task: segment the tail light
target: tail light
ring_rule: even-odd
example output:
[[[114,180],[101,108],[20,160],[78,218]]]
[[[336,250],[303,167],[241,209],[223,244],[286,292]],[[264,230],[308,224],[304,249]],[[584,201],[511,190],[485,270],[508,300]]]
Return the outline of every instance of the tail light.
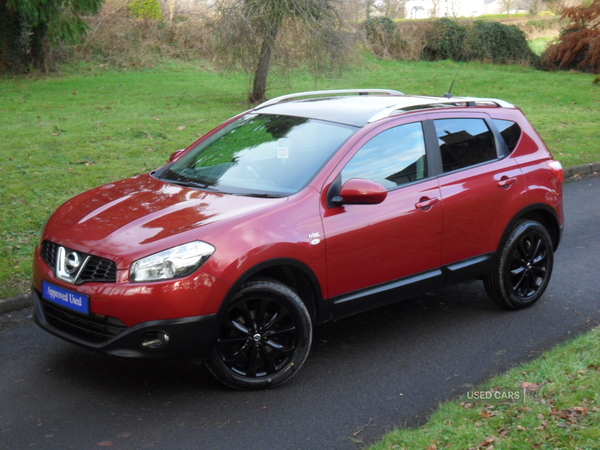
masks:
[[[564,182],[564,175],[562,165],[559,161],[555,160],[548,160],[547,163],[551,170],[555,173],[561,184]]]

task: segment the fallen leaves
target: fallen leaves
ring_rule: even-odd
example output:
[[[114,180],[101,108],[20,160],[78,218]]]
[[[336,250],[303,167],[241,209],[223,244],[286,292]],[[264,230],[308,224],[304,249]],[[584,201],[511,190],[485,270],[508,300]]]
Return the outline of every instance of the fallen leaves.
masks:
[[[496,414],[496,413],[492,411],[485,409],[478,414],[485,420],[488,420],[497,415]]]
[[[571,426],[576,425],[583,419],[588,415],[589,410],[587,406],[581,407],[575,407],[559,410],[554,407],[550,414],[557,420],[557,426],[563,428],[567,428]]]
[[[583,429],[589,426],[589,418],[591,413],[600,411],[599,407],[587,405],[585,401],[579,405],[566,408],[557,406],[556,398],[547,398],[554,393],[553,380],[548,380],[543,382],[524,382],[519,385],[525,392],[532,395],[525,403],[517,404],[504,403],[500,404],[492,404],[481,402],[463,402],[459,405],[466,410],[471,410],[470,419],[464,419],[483,433],[493,432],[477,445],[471,444],[469,450],[492,450],[502,441],[506,439],[512,440],[521,439],[532,443],[532,448],[538,448],[531,439],[538,439],[559,434],[560,430]],[[595,373],[598,369],[596,365],[591,365],[586,368]],[[575,378],[585,375],[581,370],[573,374]],[[548,391],[543,395],[542,388],[548,384]],[[427,450],[437,450],[435,446],[430,446]]]
[[[524,382],[520,384],[520,387],[527,391],[529,393],[534,393],[538,392],[543,383]]]
[[[493,449],[493,445],[491,449],[490,449],[490,445],[497,441],[497,439],[495,436],[492,436],[488,437],[481,443],[475,448],[480,449],[486,448],[488,450],[492,450]]]

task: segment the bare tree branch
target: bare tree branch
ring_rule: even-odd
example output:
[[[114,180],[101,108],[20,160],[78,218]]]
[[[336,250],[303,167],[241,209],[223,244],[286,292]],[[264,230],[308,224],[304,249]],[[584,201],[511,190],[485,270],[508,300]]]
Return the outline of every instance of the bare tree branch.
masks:
[[[343,22],[340,16],[337,0],[221,0],[216,4],[217,18],[212,24],[217,44],[217,62],[224,68],[240,68],[253,75],[253,86],[248,98],[254,103],[263,101],[266,97],[268,75],[273,62],[304,63],[317,72],[335,66],[341,67],[341,63],[350,50],[348,34],[343,31]]]

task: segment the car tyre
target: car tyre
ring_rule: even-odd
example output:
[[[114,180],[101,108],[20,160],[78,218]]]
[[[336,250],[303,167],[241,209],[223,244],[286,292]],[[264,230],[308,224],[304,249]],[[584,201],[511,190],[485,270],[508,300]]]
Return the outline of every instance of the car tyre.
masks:
[[[484,285],[487,293],[494,302],[507,309],[522,309],[533,305],[543,294],[550,280],[553,267],[553,245],[548,232],[545,227],[536,221],[528,220],[517,222],[509,234],[500,251],[500,258],[498,264],[493,272],[484,277]]]
[[[208,368],[217,379],[226,385],[235,389],[246,390],[262,389],[276,386],[290,379],[301,367],[308,356],[312,339],[312,323],[306,307],[296,293],[288,287],[274,280],[266,279],[257,279],[244,283],[219,314],[216,341],[206,361]]]

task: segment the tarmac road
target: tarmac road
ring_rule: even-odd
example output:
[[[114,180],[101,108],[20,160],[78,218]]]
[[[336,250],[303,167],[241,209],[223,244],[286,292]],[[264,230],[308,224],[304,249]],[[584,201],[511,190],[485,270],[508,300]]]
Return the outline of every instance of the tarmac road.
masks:
[[[486,298],[481,282],[461,285],[317,328],[311,353],[301,372],[289,383],[276,389],[259,392],[234,392],[218,385],[204,368],[185,361],[145,361],[120,359],[92,353],[62,341],[38,329],[31,320],[31,308],[0,315],[0,449],[51,448],[93,449],[106,447],[113,449],[281,449],[332,450],[361,448],[395,427],[421,425],[440,402],[456,397],[492,376],[537,356],[545,350],[600,323],[600,176],[590,176],[565,184],[567,227],[556,257],[553,279],[544,297],[531,309],[515,312],[502,311]]]

